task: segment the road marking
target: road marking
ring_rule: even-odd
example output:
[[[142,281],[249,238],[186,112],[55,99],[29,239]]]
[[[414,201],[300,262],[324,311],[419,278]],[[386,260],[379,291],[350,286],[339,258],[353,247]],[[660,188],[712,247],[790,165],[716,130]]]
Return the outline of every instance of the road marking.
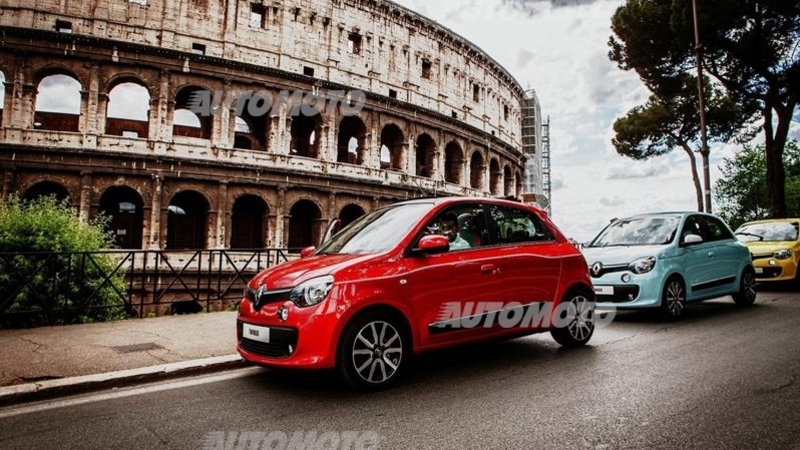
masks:
[[[250,368],[238,369],[220,374],[198,376],[183,380],[158,382],[148,385],[137,387],[118,388],[110,392],[106,391],[81,395],[64,399],[47,400],[27,405],[0,408],[0,419],[84,404],[104,401],[133,396],[219,382],[252,375],[262,370],[259,366]]]

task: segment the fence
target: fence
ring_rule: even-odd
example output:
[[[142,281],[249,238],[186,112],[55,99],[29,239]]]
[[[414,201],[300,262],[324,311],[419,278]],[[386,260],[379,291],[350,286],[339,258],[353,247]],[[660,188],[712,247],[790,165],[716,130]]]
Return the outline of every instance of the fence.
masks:
[[[0,327],[18,327],[109,320],[114,318],[186,313],[225,307],[238,302],[249,279],[263,269],[297,257],[287,249],[272,248],[246,251],[231,250],[159,251],[140,250],[134,251],[0,253]]]

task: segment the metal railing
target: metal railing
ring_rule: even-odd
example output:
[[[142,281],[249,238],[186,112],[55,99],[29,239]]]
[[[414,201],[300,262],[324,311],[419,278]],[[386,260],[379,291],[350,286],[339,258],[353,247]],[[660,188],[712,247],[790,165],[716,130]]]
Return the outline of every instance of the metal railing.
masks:
[[[247,282],[260,271],[296,257],[288,248],[270,248],[254,250],[199,250],[185,251],[113,250],[97,252],[36,252],[0,253],[0,327],[18,327],[98,321],[124,317],[145,317],[145,311],[168,308],[171,314],[209,310],[212,303],[234,303],[240,299]]]

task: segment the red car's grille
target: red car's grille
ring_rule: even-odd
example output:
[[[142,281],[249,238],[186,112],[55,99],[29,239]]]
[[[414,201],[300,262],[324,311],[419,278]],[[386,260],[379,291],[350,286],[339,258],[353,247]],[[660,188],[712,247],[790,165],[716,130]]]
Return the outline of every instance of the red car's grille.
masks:
[[[253,354],[268,357],[281,358],[290,356],[297,347],[298,333],[296,329],[285,327],[274,327],[270,326],[270,342],[268,343],[247,339],[242,337],[243,321],[237,320],[237,337],[239,344],[243,350]]]

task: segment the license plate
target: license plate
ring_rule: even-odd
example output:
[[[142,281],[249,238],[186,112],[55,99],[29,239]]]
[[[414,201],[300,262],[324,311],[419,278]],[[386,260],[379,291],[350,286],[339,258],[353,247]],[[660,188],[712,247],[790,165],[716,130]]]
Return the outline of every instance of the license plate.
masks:
[[[595,293],[598,295],[613,295],[614,293],[614,287],[612,286],[596,286],[595,288],[594,286]]]
[[[242,337],[248,339],[266,343],[270,343],[270,330],[268,327],[264,327],[247,324],[243,324],[243,333]]]
[[[764,273],[764,269],[759,267],[756,267],[755,269],[755,273],[758,274],[762,274]]]

